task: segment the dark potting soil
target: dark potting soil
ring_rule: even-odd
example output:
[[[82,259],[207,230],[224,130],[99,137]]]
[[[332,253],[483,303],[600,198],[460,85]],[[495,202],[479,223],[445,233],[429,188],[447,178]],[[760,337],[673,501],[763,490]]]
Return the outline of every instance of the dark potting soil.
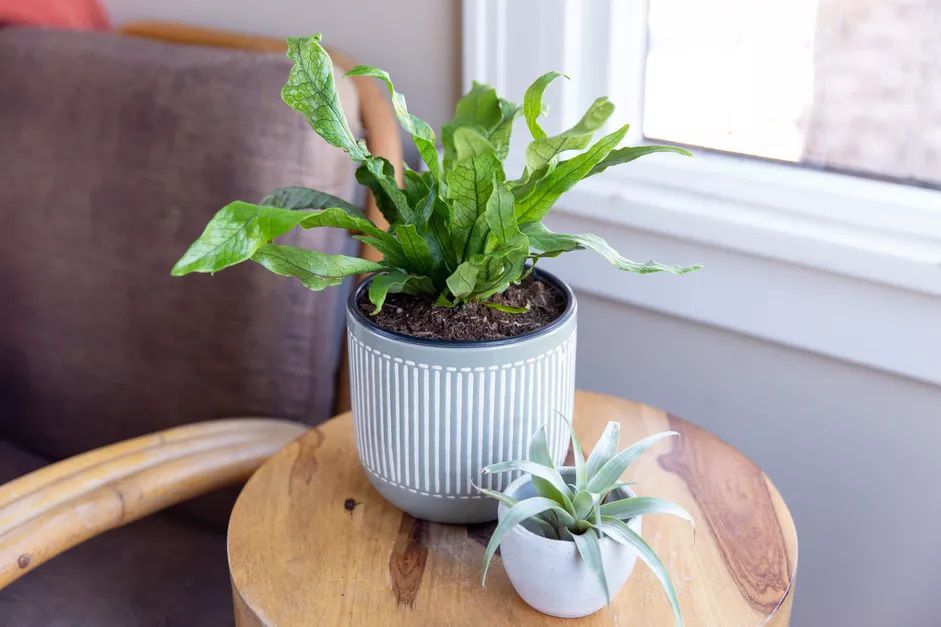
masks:
[[[371,315],[373,307],[365,290],[360,296],[358,303],[360,310],[373,322],[384,329],[419,338],[452,341],[477,341],[510,338],[544,327],[562,314],[566,306],[565,295],[560,289],[550,283],[529,277],[519,285],[512,285],[502,294],[493,296],[490,301],[513,307],[530,307],[527,312],[518,314],[502,312],[478,303],[464,304],[449,308],[434,306],[435,298],[430,296],[415,296],[404,294],[395,294],[388,296],[380,313],[375,316]]]

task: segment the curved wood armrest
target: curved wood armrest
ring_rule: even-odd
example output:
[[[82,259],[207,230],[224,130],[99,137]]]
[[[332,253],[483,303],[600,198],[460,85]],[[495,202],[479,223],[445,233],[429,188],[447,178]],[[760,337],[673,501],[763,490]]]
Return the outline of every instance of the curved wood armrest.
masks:
[[[167,507],[218,488],[247,479],[262,462],[307,430],[306,426],[282,420],[241,418],[203,422],[159,432],[100,448],[45,467],[0,486],[0,590],[34,568],[70,548],[105,531],[124,525]]]

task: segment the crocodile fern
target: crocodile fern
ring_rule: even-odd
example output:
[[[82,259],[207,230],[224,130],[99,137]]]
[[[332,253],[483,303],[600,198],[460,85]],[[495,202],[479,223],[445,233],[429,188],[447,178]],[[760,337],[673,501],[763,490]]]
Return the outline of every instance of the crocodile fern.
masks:
[[[652,152],[690,153],[672,146],[618,147],[628,130],[625,125],[591,143],[615,108],[605,97],[596,100],[577,124],[557,136],[549,136],[539,124],[544,90],[560,74],[552,71],[538,78],[525,94],[522,108],[498,96],[492,87],[477,83],[457,104],[454,118],[441,129],[443,152],[440,157],[436,135],[428,124],[408,111],[406,100],[383,69],[357,65],[347,75],[375,77],[388,87],[397,121],[410,135],[425,166],[421,171],[405,170],[404,188],[397,184],[392,163],[369,152],[365,143],[354,135],[342,111],[334,80],[333,65],[318,36],[288,39],[288,57],[294,62],[281,93],[284,102],[305,116],[316,133],[357,162],[356,179],[373,193],[389,229],[378,228],[356,206],[323,192],[297,187],[278,189],[256,203],[235,201],[220,209],[171,270],[176,277],[194,272],[215,272],[250,259],[279,275],[295,277],[313,291],[340,284],[346,276],[375,272],[368,294],[377,313],[390,293],[429,294],[442,305],[484,301],[522,280],[539,259],[578,249],[592,249],[621,270],[638,273],[665,272],[683,274],[699,266],[668,266],[652,261],[640,263],[626,259],[596,235],[551,232],[541,221],[559,197],[582,179]],[[332,227],[346,229],[382,254],[380,262],[277,244],[277,238],[295,228]],[[513,121],[522,114],[533,137],[525,153],[525,167],[519,178],[509,179],[504,169]]]

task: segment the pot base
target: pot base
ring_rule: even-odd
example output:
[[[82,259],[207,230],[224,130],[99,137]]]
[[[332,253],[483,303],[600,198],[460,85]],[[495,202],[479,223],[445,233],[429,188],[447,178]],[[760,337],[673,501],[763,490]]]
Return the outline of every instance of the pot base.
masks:
[[[497,501],[484,496],[446,497],[429,498],[430,495],[420,494],[408,489],[388,483],[364,468],[366,474],[374,488],[388,501],[394,506],[419,519],[432,522],[452,524],[473,524],[493,521],[497,519]]]

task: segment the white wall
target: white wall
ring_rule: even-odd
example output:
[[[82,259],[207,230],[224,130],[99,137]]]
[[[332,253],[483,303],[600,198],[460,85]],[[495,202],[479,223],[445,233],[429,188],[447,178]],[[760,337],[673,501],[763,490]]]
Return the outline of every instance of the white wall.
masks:
[[[935,486],[941,477],[941,388],[916,382],[582,293],[579,297],[578,386],[631,398],[662,408],[704,426],[745,452],[764,469],[781,491],[795,519],[799,540],[799,570],[792,624],[796,627],[823,625],[867,627],[939,625],[941,614],[932,600],[941,568],[941,538],[937,533],[941,502]]]
[[[278,37],[307,35],[322,31],[325,44],[346,52],[359,62],[381,67],[390,72],[398,90],[406,95],[411,112],[426,120],[436,129],[451,117],[460,86],[460,7],[457,0],[140,0],[102,0],[113,24],[117,26],[133,20],[156,19]]]

